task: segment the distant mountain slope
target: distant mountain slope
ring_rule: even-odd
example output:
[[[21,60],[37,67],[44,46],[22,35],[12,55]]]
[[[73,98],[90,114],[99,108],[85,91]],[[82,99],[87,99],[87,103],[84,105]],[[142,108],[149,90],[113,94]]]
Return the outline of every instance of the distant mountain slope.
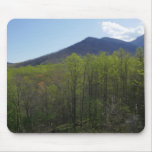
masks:
[[[137,46],[142,46],[140,47],[144,48],[144,35],[141,36],[131,42],[133,44]]]
[[[139,37],[135,40],[131,42],[128,42],[116,39],[105,37],[100,39],[91,37],[89,37],[75,44],[68,47],[57,52],[46,55],[35,59],[26,61],[24,62],[14,64],[12,65],[11,63],[11,66],[15,66],[15,67],[31,65],[33,66],[42,64],[53,63],[58,63],[64,60],[65,58],[73,53],[77,53],[79,55],[83,56],[89,53],[92,54],[98,55],[100,52],[105,51],[110,53],[108,54],[112,54],[113,52],[114,51],[120,49],[118,48],[122,48],[126,50],[131,54],[135,54],[137,46],[138,47],[145,43],[142,35],[141,37]]]

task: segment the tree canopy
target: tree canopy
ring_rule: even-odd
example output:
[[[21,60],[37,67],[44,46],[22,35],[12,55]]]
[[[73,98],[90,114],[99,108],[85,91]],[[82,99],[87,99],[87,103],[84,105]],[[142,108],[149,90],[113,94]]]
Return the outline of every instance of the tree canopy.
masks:
[[[82,57],[74,53],[66,58],[63,63],[55,64],[50,64],[34,66],[28,66],[16,68],[12,67],[8,67],[8,80],[7,84],[8,102],[8,128],[13,132],[88,132],[92,133],[103,132],[140,132],[144,127],[145,116],[144,111],[144,54],[142,48],[137,48],[136,55],[132,56],[126,51],[121,48],[110,55],[106,52],[102,52],[99,56],[88,54]]]

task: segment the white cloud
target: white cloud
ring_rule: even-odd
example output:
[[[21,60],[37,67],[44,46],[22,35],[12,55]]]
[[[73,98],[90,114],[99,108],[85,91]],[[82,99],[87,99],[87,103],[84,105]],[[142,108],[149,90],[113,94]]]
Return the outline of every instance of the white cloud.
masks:
[[[128,28],[121,25],[113,22],[108,21],[106,22],[102,22],[102,28],[103,32],[107,34],[109,37],[119,39],[126,41],[131,41],[135,39],[139,36],[143,34],[144,34],[144,30],[143,26],[140,25],[134,28]]]

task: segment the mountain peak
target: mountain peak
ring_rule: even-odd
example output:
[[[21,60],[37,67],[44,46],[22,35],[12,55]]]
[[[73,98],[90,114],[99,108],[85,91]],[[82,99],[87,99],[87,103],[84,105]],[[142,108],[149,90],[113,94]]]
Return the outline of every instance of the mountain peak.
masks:
[[[84,41],[88,41],[99,40],[98,38],[92,37],[88,37],[84,39]]]
[[[136,51],[136,49],[140,46],[142,47],[144,44],[144,36],[142,35],[135,40],[131,42],[127,42],[119,39],[117,39],[106,37],[100,38],[88,37],[83,40],[68,47],[53,53],[46,55],[40,57],[35,59],[26,61],[21,63],[15,64],[16,67],[23,66],[31,65],[33,66],[43,64],[52,63],[56,63],[63,62],[65,58],[73,53],[75,53],[81,56],[84,56],[89,53],[89,54],[93,54],[97,55],[101,53],[99,52],[105,51],[112,55],[113,51],[117,50],[120,48],[122,48],[129,52],[132,55],[134,55]]]

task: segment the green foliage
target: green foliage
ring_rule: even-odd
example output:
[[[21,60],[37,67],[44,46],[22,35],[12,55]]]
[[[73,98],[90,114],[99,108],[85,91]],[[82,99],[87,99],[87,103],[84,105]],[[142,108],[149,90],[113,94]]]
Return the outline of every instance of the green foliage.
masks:
[[[135,56],[132,56],[124,50],[120,48],[111,55],[109,55],[105,52],[103,52],[98,56],[88,54],[87,56],[82,57],[74,53],[66,58],[62,64],[51,64],[34,66],[29,66],[17,68],[9,67],[8,70],[8,114],[7,112],[8,120],[8,126],[11,131],[16,132],[95,132],[138,132],[142,130],[144,126],[144,54],[142,48],[138,48]]]

